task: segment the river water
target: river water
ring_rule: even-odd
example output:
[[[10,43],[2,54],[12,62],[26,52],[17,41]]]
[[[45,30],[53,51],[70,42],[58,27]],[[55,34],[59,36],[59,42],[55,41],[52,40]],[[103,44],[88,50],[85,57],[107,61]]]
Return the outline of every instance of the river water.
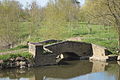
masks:
[[[47,66],[34,68],[20,69],[12,69],[0,70],[0,80],[120,80],[120,66],[119,64],[120,62],[112,62],[108,63],[95,61],[94,62],[86,61],[67,61],[68,64],[64,65]]]

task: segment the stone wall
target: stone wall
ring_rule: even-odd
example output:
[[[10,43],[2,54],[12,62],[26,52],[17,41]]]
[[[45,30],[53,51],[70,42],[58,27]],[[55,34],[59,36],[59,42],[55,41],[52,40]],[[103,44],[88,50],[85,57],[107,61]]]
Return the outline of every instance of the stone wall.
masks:
[[[40,66],[49,65],[53,65],[58,64],[56,61],[56,55],[52,54],[49,54],[45,55],[37,55],[35,58],[35,62],[36,66]]]
[[[56,59],[56,54],[43,54],[44,48],[43,50],[43,45],[39,43],[29,43],[29,52],[32,53],[35,59],[35,66],[51,65],[56,64],[57,64]]]

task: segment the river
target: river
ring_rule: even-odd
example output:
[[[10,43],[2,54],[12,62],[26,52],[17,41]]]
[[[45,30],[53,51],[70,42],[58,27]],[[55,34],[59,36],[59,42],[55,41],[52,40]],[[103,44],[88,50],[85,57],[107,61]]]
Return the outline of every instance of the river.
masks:
[[[120,80],[120,66],[119,64],[120,62],[112,62],[108,63],[95,61],[93,62],[94,61],[89,62],[91,61],[67,61],[67,64],[65,65],[46,66],[33,68],[21,69],[12,69],[0,70],[0,80]]]

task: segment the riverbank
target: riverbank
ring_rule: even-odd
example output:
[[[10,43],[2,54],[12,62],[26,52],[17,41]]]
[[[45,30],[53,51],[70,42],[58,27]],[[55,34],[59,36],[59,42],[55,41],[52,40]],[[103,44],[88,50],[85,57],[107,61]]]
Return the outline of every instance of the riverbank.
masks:
[[[1,54],[0,57],[0,69],[4,69],[13,68],[21,68],[32,67],[33,65],[33,59],[31,54],[27,52],[18,52],[20,53],[16,53],[12,54],[14,53],[5,54]]]
[[[0,60],[0,69],[4,69],[13,68],[23,68],[32,67],[33,65],[33,64],[30,59],[28,59],[24,57],[20,56],[21,57],[12,58],[5,60]]]

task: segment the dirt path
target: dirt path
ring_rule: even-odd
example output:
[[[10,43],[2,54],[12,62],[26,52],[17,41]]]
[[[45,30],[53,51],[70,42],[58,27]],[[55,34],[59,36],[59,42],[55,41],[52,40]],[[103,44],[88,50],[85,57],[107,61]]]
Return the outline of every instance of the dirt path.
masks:
[[[82,37],[72,37],[65,40],[72,41],[80,41],[85,38]]]
[[[105,38],[93,37],[72,37],[65,40],[72,41],[82,41],[84,39],[95,39],[108,40],[116,40],[118,39],[109,38]]]

